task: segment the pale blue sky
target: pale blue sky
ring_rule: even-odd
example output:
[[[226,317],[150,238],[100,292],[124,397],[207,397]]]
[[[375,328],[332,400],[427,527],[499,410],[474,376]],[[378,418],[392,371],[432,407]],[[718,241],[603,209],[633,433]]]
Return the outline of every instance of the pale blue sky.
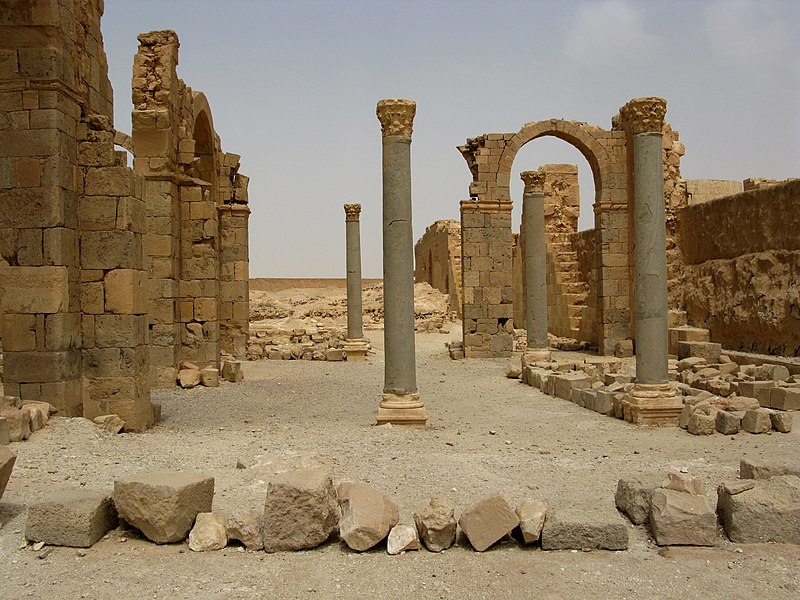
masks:
[[[743,179],[752,176],[783,178],[800,176],[800,47],[795,34],[800,26],[800,2],[795,0],[571,1],[447,1],[106,0],[103,33],[115,98],[116,128],[130,132],[130,75],[139,32],[174,28],[181,41],[179,75],[193,88],[207,94],[224,151],[242,154],[242,172],[250,176],[250,268],[252,277],[345,277],[344,203],[360,202],[364,277],[381,277],[381,203],[380,130],[374,107],[381,98],[402,97],[417,101],[412,150],[413,214],[415,240],[436,219],[459,219],[459,200],[467,198],[470,174],[456,147],[470,137],[489,132],[517,132],[524,122],[555,118],[579,120],[607,128],[619,107],[633,97],[657,95],[668,99],[667,118],[687,145],[681,171],[685,178]],[[517,173],[547,163],[577,163],[581,173],[582,227],[591,226],[592,184],[588,164],[572,145],[547,137],[525,145],[514,162],[512,180],[516,231],[522,186]]]

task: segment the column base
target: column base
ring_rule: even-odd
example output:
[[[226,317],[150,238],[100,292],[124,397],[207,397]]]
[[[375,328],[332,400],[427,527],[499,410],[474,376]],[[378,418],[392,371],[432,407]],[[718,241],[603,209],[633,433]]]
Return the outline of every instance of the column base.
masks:
[[[421,427],[425,427],[427,420],[427,414],[424,407],[424,403],[420,399],[419,393],[414,392],[407,394],[402,394],[384,393],[376,415],[376,424],[380,425],[388,423],[398,425],[403,425]]]
[[[526,349],[523,353],[521,359],[521,365],[523,370],[528,366],[532,365],[537,362],[550,362],[552,358],[552,353],[548,348],[534,349]]]
[[[675,391],[668,383],[662,384],[642,384],[636,383],[633,391],[622,400],[623,417],[627,421],[635,424],[649,426],[677,426],[683,406],[682,401]]]
[[[362,338],[360,339],[346,339],[343,344],[343,350],[347,360],[352,362],[357,361],[365,361],[369,347],[369,343],[366,339]]]

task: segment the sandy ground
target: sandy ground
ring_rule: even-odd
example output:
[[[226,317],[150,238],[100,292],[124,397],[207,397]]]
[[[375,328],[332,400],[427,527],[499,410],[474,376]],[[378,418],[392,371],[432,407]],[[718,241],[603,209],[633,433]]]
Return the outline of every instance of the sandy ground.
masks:
[[[797,461],[800,454],[799,433],[696,437],[676,428],[641,429],[545,395],[503,375],[504,360],[449,361],[444,343],[454,335],[417,334],[418,385],[430,416],[427,430],[372,426],[382,386],[382,331],[370,331],[376,351],[365,364],[270,360],[245,364],[245,382],[208,389],[158,391],[153,396],[163,404],[163,422],[145,434],[106,435],[86,420],[57,418],[25,442],[11,445],[19,458],[0,507],[0,598],[521,598],[800,598],[800,546],[734,545],[720,535],[714,548],[656,548],[644,528],[631,526],[629,551],[549,552],[504,541],[484,553],[474,552],[465,540],[441,555],[422,551],[389,557],[382,546],[359,555],[335,540],[315,550],[270,555],[233,546],[219,552],[193,553],[186,544],[156,546],[130,530],[115,530],[90,549],[50,548],[37,552],[24,541],[26,506],[60,485],[112,490],[115,478],[153,467],[202,472],[216,477],[215,510],[233,506],[261,507],[269,473],[318,462],[330,465],[337,480],[351,479],[377,486],[397,502],[406,521],[436,493],[445,496],[460,511],[487,494],[501,490],[514,504],[526,498],[564,505],[612,508],[617,479],[635,474],[683,469],[703,480],[710,500],[718,481],[736,476],[741,456]],[[237,460],[252,466],[237,470]]]

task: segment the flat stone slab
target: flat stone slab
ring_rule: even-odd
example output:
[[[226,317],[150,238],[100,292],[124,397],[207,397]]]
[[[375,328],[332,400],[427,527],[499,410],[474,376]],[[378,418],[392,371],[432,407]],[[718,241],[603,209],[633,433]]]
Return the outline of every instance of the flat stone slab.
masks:
[[[657,544],[661,546],[679,545],[712,546],[715,542],[717,526],[717,517],[713,506],[702,496],[691,493],[669,489],[658,489],[653,492],[651,505],[650,526]]]
[[[776,475],[768,479],[758,479],[752,488],[733,494],[723,486],[718,487],[718,502],[717,507],[725,532],[732,541],[738,543],[777,543],[800,544],[800,478],[793,475]]]
[[[485,498],[462,514],[458,522],[460,527],[474,548],[481,553],[508,534],[519,525],[519,517],[502,494],[496,493]]]
[[[298,550],[316,547],[327,540],[339,521],[339,512],[336,495],[330,471],[325,468],[308,468],[277,474],[269,480],[265,502],[262,524],[262,536],[264,549],[269,552]]]
[[[628,548],[628,530],[625,522],[616,511],[610,508],[606,510],[595,508],[581,508],[575,507],[555,509],[550,507],[541,535],[543,550],[592,549],[624,550]]]
[[[27,539],[33,542],[43,542],[50,545],[89,548],[118,524],[117,512],[109,494],[103,492],[78,488],[53,490],[47,498],[29,506],[25,535]]]
[[[120,516],[128,523],[140,530],[147,538],[159,544],[179,542],[186,539],[198,514],[202,512],[211,512],[214,490],[214,478],[189,473],[169,471],[149,471],[115,480],[113,499]]]
[[[16,459],[16,457],[7,447],[0,445],[0,499],[2,498],[13,469]]]

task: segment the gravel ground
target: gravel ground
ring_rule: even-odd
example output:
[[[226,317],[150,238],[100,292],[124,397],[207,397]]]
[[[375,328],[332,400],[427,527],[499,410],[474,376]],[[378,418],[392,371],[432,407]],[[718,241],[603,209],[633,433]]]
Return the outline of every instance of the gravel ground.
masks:
[[[800,598],[800,546],[731,544],[721,534],[715,548],[656,548],[644,528],[631,526],[629,551],[547,552],[505,541],[484,553],[474,552],[465,540],[439,555],[423,551],[390,557],[383,546],[358,555],[336,540],[312,551],[268,555],[233,546],[218,552],[192,553],[186,544],[156,546],[131,530],[115,530],[90,549],[48,548],[37,552],[23,540],[27,506],[60,485],[110,490],[118,477],[150,468],[189,469],[216,477],[215,510],[235,506],[261,508],[269,474],[319,462],[330,466],[337,480],[351,479],[377,486],[397,502],[405,522],[435,494],[442,495],[460,511],[491,492],[502,491],[513,504],[527,498],[557,505],[612,509],[617,479],[636,474],[683,469],[703,480],[710,500],[719,481],[736,477],[740,457],[795,461],[800,454],[799,433],[696,437],[676,428],[641,429],[545,395],[503,375],[505,360],[449,361],[444,344],[453,335],[421,334],[417,336],[418,384],[430,417],[427,430],[372,426],[382,386],[382,331],[370,331],[376,351],[365,364],[269,360],[244,364],[246,381],[210,389],[156,391],[153,397],[163,405],[163,421],[145,434],[109,435],[82,419],[56,418],[25,442],[10,446],[19,458],[0,507],[0,598],[448,598],[707,598]]]

